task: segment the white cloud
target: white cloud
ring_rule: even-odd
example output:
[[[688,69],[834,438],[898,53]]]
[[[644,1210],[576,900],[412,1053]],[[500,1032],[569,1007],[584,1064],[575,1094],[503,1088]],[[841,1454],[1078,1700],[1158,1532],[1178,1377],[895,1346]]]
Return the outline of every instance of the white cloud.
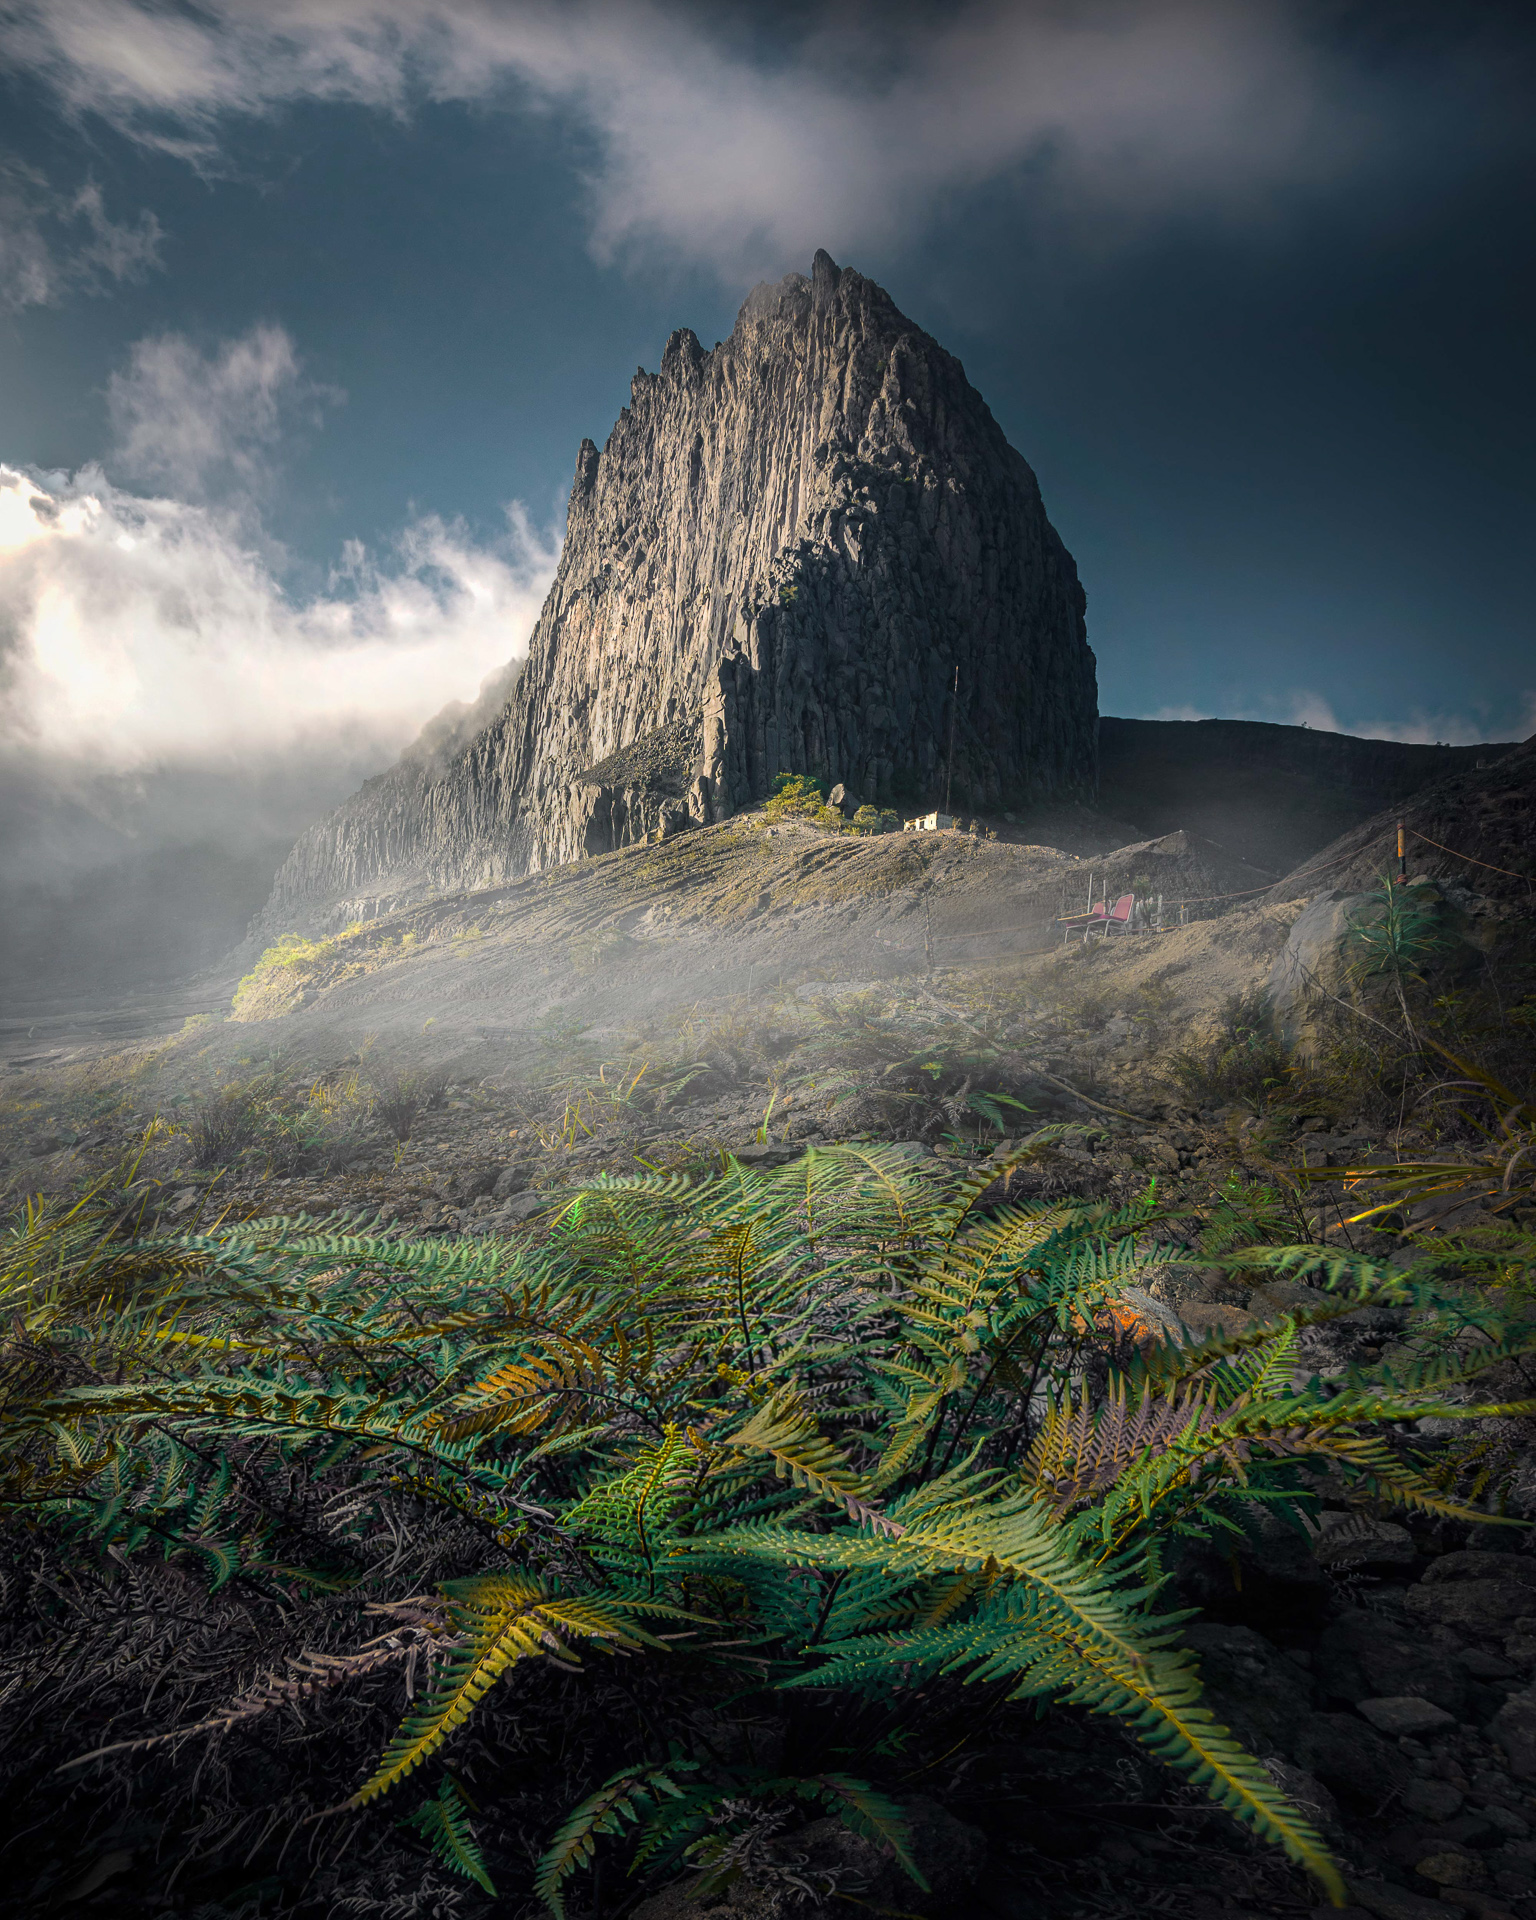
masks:
[[[1408,717],[1395,720],[1369,718],[1350,728],[1334,727],[1334,731],[1348,731],[1367,738],[1390,740],[1412,744],[1433,744],[1453,746],[1477,744],[1495,739],[1517,739],[1521,737],[1519,721],[1503,716],[1491,721],[1466,714],[1432,713],[1417,708]]]
[[[555,565],[556,545],[534,534],[519,506],[509,509],[506,536],[493,546],[475,544],[464,529],[429,517],[408,528],[387,563],[353,549],[350,588],[292,604],[262,556],[241,540],[233,522],[200,506],[124,493],[96,469],[43,480],[0,466],[0,629],[5,702],[0,715],[0,750],[53,769],[54,784],[181,765],[247,765],[300,748],[320,756],[345,739],[349,762],[387,763],[449,695],[471,695],[485,677],[523,652]]]
[[[0,307],[13,309],[54,304],[70,292],[102,293],[108,282],[136,280],[158,265],[163,233],[153,214],[142,210],[135,222],[117,223],[108,218],[99,186],[89,181],[72,195],[57,193],[39,172],[12,157],[0,155]]]
[[[131,349],[128,370],[113,375],[108,386],[108,405],[115,437],[112,466],[134,480],[199,497],[219,483],[253,491],[269,481],[268,457],[299,407],[312,409],[343,396],[305,381],[293,341],[282,327],[264,323],[204,356],[185,338],[175,333],[138,341]]]
[[[1035,206],[1087,226],[1108,210],[1119,222],[1195,205],[1253,214],[1293,183],[1332,179],[1394,137],[1385,82],[1326,46],[1297,5],[1266,0],[1082,0],[1065,6],[984,0],[929,14],[878,8],[821,14],[813,30],[763,56],[681,6],[501,0],[205,0],[193,11],[139,0],[13,0],[0,31],[0,59],[47,81],[71,111],[100,113],[140,138],[211,161],[223,116],[266,114],[292,101],[344,101],[402,113],[415,101],[535,101],[574,111],[595,133],[599,157],[590,177],[592,243],[600,255],[659,249],[706,260],[734,278],[802,261],[815,245],[862,249],[911,234],[956,191],[994,180],[1022,179]]]

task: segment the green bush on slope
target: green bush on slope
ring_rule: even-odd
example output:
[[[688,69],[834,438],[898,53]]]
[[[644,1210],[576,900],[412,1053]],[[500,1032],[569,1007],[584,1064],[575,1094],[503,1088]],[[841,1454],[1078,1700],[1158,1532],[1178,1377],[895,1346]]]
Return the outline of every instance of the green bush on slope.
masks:
[[[486,1887],[519,1853],[551,1910],[602,1848],[657,1882],[692,1864],[712,1885],[766,1806],[828,1808],[908,1861],[900,1798],[913,1758],[951,1739],[957,1688],[988,1704],[1057,1700],[1117,1718],[1157,1756],[1340,1894],[1322,1839],[1209,1711],[1161,1587],[1180,1544],[1238,1528],[1254,1502],[1299,1509],[1301,1463],[1330,1464],[1369,1497],[1472,1518],[1417,1468],[1388,1429],[1430,1413],[1465,1419],[1496,1410],[1459,1399],[1462,1382],[1534,1342],[1489,1320],[1471,1357],[1435,1335],[1466,1326],[1466,1303],[1357,1257],[1297,1247],[1242,1256],[1314,1282],[1315,1306],[1244,1338],[1188,1348],[1147,1342],[1143,1286],[1164,1257],[1150,1198],[1124,1211],[1070,1204],[977,1211],[986,1176],[944,1184],[904,1149],[838,1148],[767,1174],[732,1165],[711,1180],[605,1180],[566,1196],[542,1238],[425,1243],[280,1219],[168,1239],[126,1240],[88,1207],[28,1217],[7,1250],[0,1474],[12,1571],[8,1751],[29,1761],[7,1790],[10,1822],[69,1855],[94,1808],[155,1796],[155,1826],[204,1860],[273,1853],[308,1821],[338,1849],[356,1820],[373,1823],[372,1848],[429,1845],[441,1867]],[[1370,1303],[1418,1305],[1425,1360],[1324,1382],[1298,1374],[1298,1329]],[[247,1768],[268,1785],[255,1812],[238,1797]],[[563,1824],[546,1809],[552,1781],[572,1788]]]

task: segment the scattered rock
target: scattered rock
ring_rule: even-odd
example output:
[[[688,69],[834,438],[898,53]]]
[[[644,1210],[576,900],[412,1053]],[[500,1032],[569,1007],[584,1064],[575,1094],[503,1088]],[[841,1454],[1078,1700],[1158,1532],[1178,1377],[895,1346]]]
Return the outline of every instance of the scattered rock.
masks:
[[[1446,1554],[1432,1561],[1423,1575],[1421,1584],[1427,1586],[1474,1580],[1492,1580],[1521,1583],[1530,1588],[1536,1588],[1536,1560],[1515,1554],[1476,1550],[1465,1550]]]
[[[1178,1151],[1166,1138],[1156,1135],[1148,1135],[1138,1142],[1135,1151],[1135,1158],[1144,1166],[1155,1171],[1176,1174],[1180,1169],[1181,1162]]]
[[[1449,1782],[1436,1779],[1419,1779],[1411,1782],[1403,1791],[1402,1804],[1407,1811],[1423,1819],[1438,1823],[1446,1821],[1454,1817],[1464,1803],[1464,1794]]]
[[[1514,1915],[1508,1906],[1477,1888],[1442,1887],[1440,1900],[1472,1914],[1475,1920],[1514,1920]]]
[[[1310,1715],[1293,1736],[1290,1757],[1324,1783],[1343,1801],[1372,1810],[1406,1787],[1413,1775],[1404,1756],[1354,1714],[1318,1713]]]
[[[1409,1611],[1428,1621],[1479,1637],[1502,1638],[1522,1617],[1532,1613],[1532,1588],[1515,1578],[1447,1578],[1438,1583],[1417,1585],[1407,1594],[1405,1603]],[[1507,1556],[1478,1555],[1478,1559],[1501,1560]]]
[[[1272,1757],[1264,1760],[1265,1770],[1296,1807],[1316,1824],[1322,1827],[1338,1826],[1340,1818],[1339,1807],[1333,1794],[1314,1776],[1289,1761]]]
[[[785,1164],[799,1157],[802,1148],[780,1143],[763,1143],[756,1142],[732,1149],[732,1156],[743,1165],[770,1168]]]
[[[1466,1887],[1475,1885],[1486,1878],[1486,1869],[1474,1854],[1451,1848],[1425,1856],[1416,1863],[1414,1870],[1424,1878],[1446,1887]]]
[[[1444,1908],[1438,1901],[1381,1881],[1352,1880],[1348,1886],[1351,1900],[1379,1920],[1448,1920]]]
[[[1480,1648],[1464,1648],[1455,1655],[1457,1663],[1476,1679],[1485,1682],[1513,1678],[1517,1670],[1513,1663],[1507,1659],[1489,1650]]]
[[[1536,1780],[1536,1689],[1514,1694],[1494,1716],[1488,1727],[1489,1735],[1506,1755],[1511,1771],[1521,1780]]]
[[[1423,1698],[1412,1696],[1386,1696],[1357,1701],[1357,1710],[1379,1732],[1391,1737],[1414,1736],[1449,1729],[1457,1724],[1454,1716]]]
[[[541,1211],[550,1203],[546,1196],[530,1192],[526,1192],[515,1196],[501,1209],[500,1219],[515,1223],[522,1223]]]
[[[494,1198],[504,1200],[525,1191],[529,1183],[529,1175],[526,1166],[514,1164],[505,1167],[495,1175],[491,1190]]]
[[[1185,1640],[1197,1652],[1207,1700],[1213,1711],[1246,1745],[1263,1754],[1276,1750],[1290,1755],[1293,1735],[1311,1713],[1312,1685],[1308,1675],[1251,1627],[1199,1621],[1185,1629]]]
[[[1378,1565],[1411,1565],[1417,1556],[1411,1535],[1401,1526],[1356,1513],[1326,1512],[1320,1516],[1319,1534],[1313,1545],[1314,1556],[1324,1567],[1347,1563]]]
[[[1314,1654],[1314,1673],[1321,1692],[1356,1703],[1369,1698],[1414,1695],[1460,1719],[1470,1695],[1467,1674],[1454,1658],[1425,1643],[1427,1637],[1378,1614],[1354,1607],[1342,1613],[1321,1635]]]

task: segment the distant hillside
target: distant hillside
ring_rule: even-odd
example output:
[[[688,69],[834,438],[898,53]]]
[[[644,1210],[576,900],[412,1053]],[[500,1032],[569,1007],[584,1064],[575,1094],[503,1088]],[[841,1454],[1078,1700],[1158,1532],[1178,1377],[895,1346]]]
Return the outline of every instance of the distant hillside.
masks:
[[[1515,742],[1449,747],[1408,744],[1264,723],[1221,720],[1171,722],[1104,717],[1099,722],[1100,771],[1099,810],[1156,835],[1183,828],[1215,842],[1234,855],[1279,877],[1367,818],[1448,777],[1491,763],[1514,750]]]
[[[1274,890],[1275,899],[1325,888],[1355,889],[1368,887],[1382,872],[1396,869],[1396,826],[1400,819],[1407,829],[1407,866],[1410,875],[1427,875],[1521,912],[1536,909],[1536,735],[1497,758],[1494,750],[1460,750],[1474,755],[1473,761],[1359,822],[1314,855],[1300,873]]]

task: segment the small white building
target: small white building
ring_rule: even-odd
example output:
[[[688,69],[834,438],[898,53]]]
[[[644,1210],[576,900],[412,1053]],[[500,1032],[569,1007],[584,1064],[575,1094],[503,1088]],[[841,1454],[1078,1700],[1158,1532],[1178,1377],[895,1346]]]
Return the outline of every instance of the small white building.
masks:
[[[935,811],[919,818],[909,819],[904,822],[904,831],[931,831],[952,829],[955,825],[955,817],[945,813]]]

